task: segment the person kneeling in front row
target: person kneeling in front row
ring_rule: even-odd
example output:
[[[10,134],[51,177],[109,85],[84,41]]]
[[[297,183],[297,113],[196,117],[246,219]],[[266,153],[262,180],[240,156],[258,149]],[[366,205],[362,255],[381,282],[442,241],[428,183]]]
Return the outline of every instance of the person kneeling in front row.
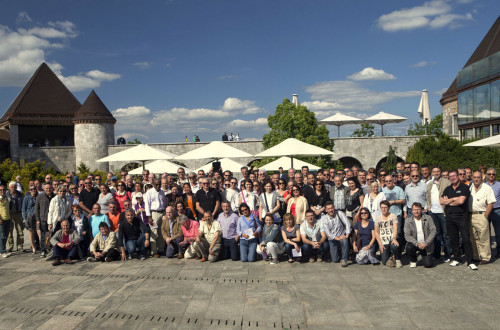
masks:
[[[94,238],[90,246],[90,253],[94,256],[87,259],[89,262],[102,261],[110,262],[114,260],[118,260],[120,258],[120,254],[118,251],[118,243],[117,238],[115,233],[111,231],[109,227],[105,222],[101,222],[99,225],[100,232]]]
[[[53,246],[53,256],[54,260],[53,265],[57,266],[61,264],[63,259],[65,264],[71,264],[73,259],[77,259],[81,253],[78,252],[79,248],[78,244],[80,241],[80,237],[76,230],[70,229],[70,225],[68,220],[61,220],[61,229],[56,232],[51,238],[50,242]]]
[[[197,255],[201,262],[207,261],[213,262],[217,261],[220,252],[221,232],[221,227],[218,221],[213,221],[213,217],[211,212],[204,212],[203,217],[203,221],[201,221],[199,228],[198,233],[193,244],[193,247]]]
[[[270,263],[272,265],[279,263],[279,255],[285,252],[284,244],[282,234],[281,236],[279,225],[274,222],[274,218],[272,213],[266,213],[264,220],[265,224],[262,230],[263,234],[261,243],[256,247],[256,252],[261,255],[266,259],[263,255],[271,255],[272,259]]]
[[[126,251],[128,254],[128,260],[132,259],[132,254],[138,251],[140,252],[140,259],[145,260],[146,251],[150,244],[150,228],[144,224],[144,222],[135,217],[135,211],[132,209],[126,209],[125,216],[126,221],[120,222],[118,233],[118,241],[121,251],[121,260],[123,261],[127,260]],[[125,247],[123,246],[125,242]]]
[[[431,217],[422,213],[422,206],[419,202],[412,203],[412,216],[406,219],[404,227],[404,235],[407,242],[406,247],[406,252],[410,259],[410,267],[414,269],[417,265],[417,251],[421,254],[425,267],[429,268],[433,266],[432,256],[434,249],[434,239],[436,235],[436,230],[434,222]]]

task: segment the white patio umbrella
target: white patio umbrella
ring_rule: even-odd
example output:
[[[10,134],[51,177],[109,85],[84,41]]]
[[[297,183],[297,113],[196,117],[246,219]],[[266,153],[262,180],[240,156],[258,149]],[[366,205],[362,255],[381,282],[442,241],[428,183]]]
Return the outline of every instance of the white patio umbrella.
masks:
[[[398,123],[407,120],[407,118],[387,113],[381,111],[381,112],[378,113],[364,120],[364,123],[370,123],[377,124],[381,125],[382,132],[382,136],[384,135],[383,130],[383,125],[390,123]]]
[[[465,144],[464,146],[473,147],[495,147],[499,148],[500,146],[500,135],[496,135],[476,141]]]
[[[291,163],[290,163],[293,168],[293,156],[312,156],[331,155],[335,154],[333,152],[317,146],[303,142],[294,138],[289,138],[278,144],[254,156],[257,157],[268,157],[285,156],[289,156]]]
[[[235,161],[228,158],[222,158],[224,159],[220,159],[221,167],[222,170],[228,170],[234,173],[235,172],[239,172],[244,165],[241,164]],[[197,171],[202,170],[206,173],[208,173],[212,167],[212,162],[210,162],[205,165],[195,170],[194,172],[199,172]]]
[[[428,92],[425,88],[425,90],[422,90],[422,94],[420,102],[418,109],[418,113],[420,117],[425,128],[425,135],[427,135],[427,126],[431,119],[429,103]]]
[[[248,153],[233,147],[221,141],[215,141],[201,147],[188,152],[174,158],[174,159],[179,160],[185,160],[208,159],[213,159],[218,160],[224,158],[231,158],[254,157]]]
[[[278,170],[280,166],[281,167],[286,170],[287,170],[291,163],[291,158],[289,157],[282,157],[274,161],[263,166],[259,167],[259,169],[264,169],[267,171],[271,171]],[[310,171],[311,170],[317,170],[321,168],[317,166],[298,159],[295,159],[295,165],[297,168],[301,168],[303,166],[308,166]]]
[[[168,159],[172,159],[178,155],[172,153],[154,148],[146,144],[139,144],[139,145],[132,147],[126,149],[122,151],[97,160],[96,162],[105,162],[128,161],[139,161],[143,163],[143,169],[145,169],[145,161],[152,160]]]
[[[145,168],[141,169],[140,167],[129,172],[129,174],[134,175],[140,175],[144,169],[149,170],[150,173],[158,174],[169,173],[176,173],[179,168],[183,168],[186,173],[193,171],[190,169],[168,161],[166,160],[157,160],[149,163],[145,164]]]
[[[361,123],[362,121],[361,119],[346,115],[340,113],[336,113],[336,114],[323,120],[319,121],[320,124],[324,124],[333,125],[338,127],[338,137],[340,137],[340,126],[344,125]]]

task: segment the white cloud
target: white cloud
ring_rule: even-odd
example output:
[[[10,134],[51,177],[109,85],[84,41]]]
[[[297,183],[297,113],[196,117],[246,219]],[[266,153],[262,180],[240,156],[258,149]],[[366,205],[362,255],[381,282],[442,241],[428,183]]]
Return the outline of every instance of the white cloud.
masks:
[[[24,12],[19,12],[16,21],[16,23],[31,22],[32,20],[28,13],[23,11]]]
[[[437,63],[433,61],[420,61],[420,62],[410,65],[410,68],[417,68],[429,66],[434,65]]]
[[[113,111],[113,116],[118,119],[119,118],[135,118],[147,115],[149,115],[151,111],[147,108],[143,106],[130,106],[132,107],[124,108],[119,108]]]
[[[23,87],[29,78],[43,62],[47,62],[51,68],[66,85],[72,91],[78,91],[90,88],[95,88],[105,81],[111,81],[120,78],[119,74],[103,72],[99,70],[92,70],[85,73],[72,76],[65,76],[62,74],[63,66],[56,62],[50,62],[46,57],[46,52],[64,48],[67,47],[67,41],[78,36],[75,24],[67,20],[65,21],[48,22],[45,26],[35,26],[27,28],[21,28],[13,30],[6,26],[0,25],[0,87]],[[31,22],[31,19],[27,13],[23,12],[18,14],[18,22],[20,18],[24,22]]]
[[[310,110],[312,111],[316,111],[320,110],[321,111],[335,109],[341,107],[339,103],[334,102],[316,101],[318,100],[310,102],[308,101],[300,103],[305,106]]]
[[[427,27],[436,29],[448,26],[452,28],[457,27],[458,21],[468,20],[472,20],[472,15],[469,13],[463,15],[452,13],[453,8],[448,0],[431,0],[421,5],[394,11],[388,14],[385,14],[379,17],[376,22],[378,27],[384,30],[384,31],[393,32],[404,30],[410,30]]]
[[[134,66],[138,67],[142,69],[146,69],[150,67],[151,65],[151,63],[149,62],[143,61],[145,62],[139,62],[133,63],[133,67]]]
[[[418,91],[408,91],[398,92],[392,91],[384,92],[376,91],[365,88],[359,83],[351,81],[325,81],[306,87],[306,92],[310,93],[312,101],[317,101],[333,103],[337,105],[336,108],[341,109],[372,110],[376,106],[380,104],[386,103],[395,99],[419,96],[422,92]],[[322,110],[320,107],[313,110]]]
[[[367,67],[362,70],[347,77],[348,79],[356,81],[375,80],[395,80],[396,78],[394,75],[387,73],[383,70],[379,69],[375,69],[372,67]]]
[[[267,118],[258,118],[255,120],[246,120],[236,119],[232,121],[228,124],[228,126],[233,127],[248,127],[263,126],[267,126],[268,123]]]
[[[254,114],[260,112],[262,109],[255,105],[255,101],[245,100],[241,100],[237,98],[231,97],[226,99],[222,108],[223,111],[233,111],[238,112],[244,114]]]

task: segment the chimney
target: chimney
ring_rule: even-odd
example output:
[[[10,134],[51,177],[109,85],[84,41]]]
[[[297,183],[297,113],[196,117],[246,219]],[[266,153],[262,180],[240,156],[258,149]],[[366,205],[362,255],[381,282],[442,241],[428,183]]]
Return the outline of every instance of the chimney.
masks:
[[[299,105],[298,94],[293,94],[292,97],[292,102],[297,108]]]

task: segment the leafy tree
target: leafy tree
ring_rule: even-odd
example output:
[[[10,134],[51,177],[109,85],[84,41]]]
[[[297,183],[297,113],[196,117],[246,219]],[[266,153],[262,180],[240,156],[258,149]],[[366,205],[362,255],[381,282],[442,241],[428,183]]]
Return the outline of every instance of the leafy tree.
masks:
[[[396,150],[392,148],[391,144],[389,147],[389,151],[388,151],[386,160],[382,165],[382,166],[388,173],[392,172],[396,170],[397,166],[398,159],[396,155]]]
[[[442,114],[439,114],[432,118],[430,122],[427,126],[427,135],[437,135],[442,133],[443,131],[443,118]],[[426,131],[425,129],[425,125],[424,125],[420,123],[415,123],[414,126],[411,123],[408,130],[407,135],[425,135]]]
[[[141,144],[141,141],[136,138],[135,137],[134,141],[127,141],[127,144]]]
[[[263,136],[263,146],[267,149],[276,145],[289,138],[295,138],[301,141],[329,150],[333,150],[334,142],[329,137],[329,130],[323,125],[319,125],[314,113],[310,111],[304,105],[295,106],[289,99],[285,98],[282,103],[277,105],[275,115],[268,115],[268,125],[271,131]],[[321,167],[326,167],[339,165],[328,157],[296,157],[298,158]],[[274,160],[275,159],[266,159],[258,163],[261,166]]]
[[[374,134],[374,125],[372,124],[366,123],[362,123],[361,126],[362,127],[354,130],[354,132],[350,135],[353,137],[366,137],[373,136]]]
[[[476,169],[481,165],[498,168],[500,167],[500,150],[488,147],[468,147],[462,146],[471,141],[459,141],[444,134],[440,134],[437,136],[430,136],[422,138],[411,147],[407,154],[406,160],[410,162],[415,160],[421,164],[427,164],[431,165],[438,164],[448,170],[460,167],[469,167]]]

